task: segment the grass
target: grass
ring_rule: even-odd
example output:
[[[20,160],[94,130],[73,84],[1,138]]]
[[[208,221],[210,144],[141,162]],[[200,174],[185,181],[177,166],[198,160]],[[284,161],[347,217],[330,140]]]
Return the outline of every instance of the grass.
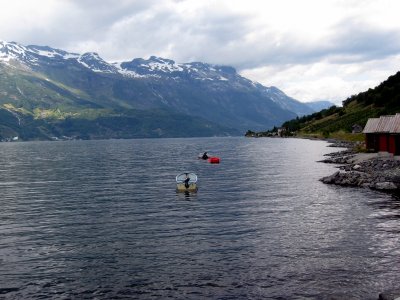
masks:
[[[355,142],[363,142],[365,139],[365,137],[363,133],[351,133],[340,130],[341,131],[334,132],[329,134],[329,138],[331,138],[339,140]]]
[[[344,130],[341,130],[327,134],[324,134],[320,132],[307,133],[303,132],[299,132],[296,136],[304,138],[327,139],[333,139],[341,141],[358,142],[364,142],[365,138],[364,134],[362,133],[353,133],[345,132]]]

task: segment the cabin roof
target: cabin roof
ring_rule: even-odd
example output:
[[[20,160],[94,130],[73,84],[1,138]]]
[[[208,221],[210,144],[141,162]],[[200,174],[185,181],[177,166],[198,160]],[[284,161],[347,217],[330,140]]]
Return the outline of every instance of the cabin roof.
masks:
[[[400,133],[400,113],[397,113],[394,117],[391,125],[390,132],[393,133]]]
[[[377,132],[378,125],[379,121],[379,118],[369,118],[364,128],[363,133],[372,133]]]
[[[379,118],[372,118],[368,119],[367,123],[364,128],[363,133],[400,133],[400,113],[395,114],[397,115],[382,116]]]

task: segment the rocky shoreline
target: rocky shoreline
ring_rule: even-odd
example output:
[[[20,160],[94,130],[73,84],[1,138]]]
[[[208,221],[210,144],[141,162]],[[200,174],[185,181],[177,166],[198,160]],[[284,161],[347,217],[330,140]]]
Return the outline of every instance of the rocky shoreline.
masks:
[[[343,147],[347,150],[332,153],[325,155],[329,157],[319,162],[338,164],[338,171],[331,175],[320,179],[323,183],[364,188],[368,188],[376,190],[389,191],[400,191],[400,158],[386,153],[357,153],[355,143],[347,142],[335,142],[330,147]]]
[[[339,147],[346,148],[346,150],[327,154],[327,158],[319,162],[338,164],[338,171],[331,175],[320,179],[324,183],[345,186],[350,186],[390,192],[399,196],[400,188],[400,157],[394,156],[387,153],[360,153],[356,151],[357,144],[349,142],[336,142],[332,141],[331,147]],[[379,294],[378,300],[393,300],[400,299],[400,288],[392,288]]]

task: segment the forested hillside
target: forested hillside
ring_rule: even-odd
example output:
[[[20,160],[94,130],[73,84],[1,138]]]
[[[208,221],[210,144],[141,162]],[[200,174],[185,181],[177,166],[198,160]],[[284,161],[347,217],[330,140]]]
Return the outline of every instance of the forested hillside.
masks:
[[[400,112],[400,71],[387,79],[376,87],[348,98],[343,103],[343,107],[332,106],[332,107],[310,115],[290,120],[282,124],[282,127],[287,128],[288,132],[297,132],[307,134],[313,133],[322,135],[326,137],[338,131],[351,132],[353,125],[358,124],[364,127],[369,117],[378,117],[382,115],[391,115]]]

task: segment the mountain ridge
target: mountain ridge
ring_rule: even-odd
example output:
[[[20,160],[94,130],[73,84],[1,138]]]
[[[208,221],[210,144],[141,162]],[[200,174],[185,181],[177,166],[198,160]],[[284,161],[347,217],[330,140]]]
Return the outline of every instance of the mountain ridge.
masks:
[[[124,111],[136,110],[138,115],[142,112],[151,110],[168,112],[173,116],[192,116],[211,128],[220,128],[221,131],[209,132],[213,135],[240,134],[250,128],[260,128],[271,127],[293,117],[313,112],[311,108],[288,96],[275,87],[266,87],[239,75],[233,67],[213,65],[199,62],[177,63],[173,60],[152,56],[148,59],[136,58],[127,62],[111,63],[104,61],[95,51],[82,54],[73,53],[45,46],[30,45],[24,46],[14,42],[0,42],[0,60],[3,71],[1,80],[6,83],[0,86],[0,105],[13,104],[8,107],[23,108],[32,114],[35,120],[42,119],[50,120],[45,117],[48,111],[59,111],[59,118],[78,118],[83,116],[81,111],[90,110],[91,116],[104,114],[105,111],[112,111],[111,115],[124,115]]]

